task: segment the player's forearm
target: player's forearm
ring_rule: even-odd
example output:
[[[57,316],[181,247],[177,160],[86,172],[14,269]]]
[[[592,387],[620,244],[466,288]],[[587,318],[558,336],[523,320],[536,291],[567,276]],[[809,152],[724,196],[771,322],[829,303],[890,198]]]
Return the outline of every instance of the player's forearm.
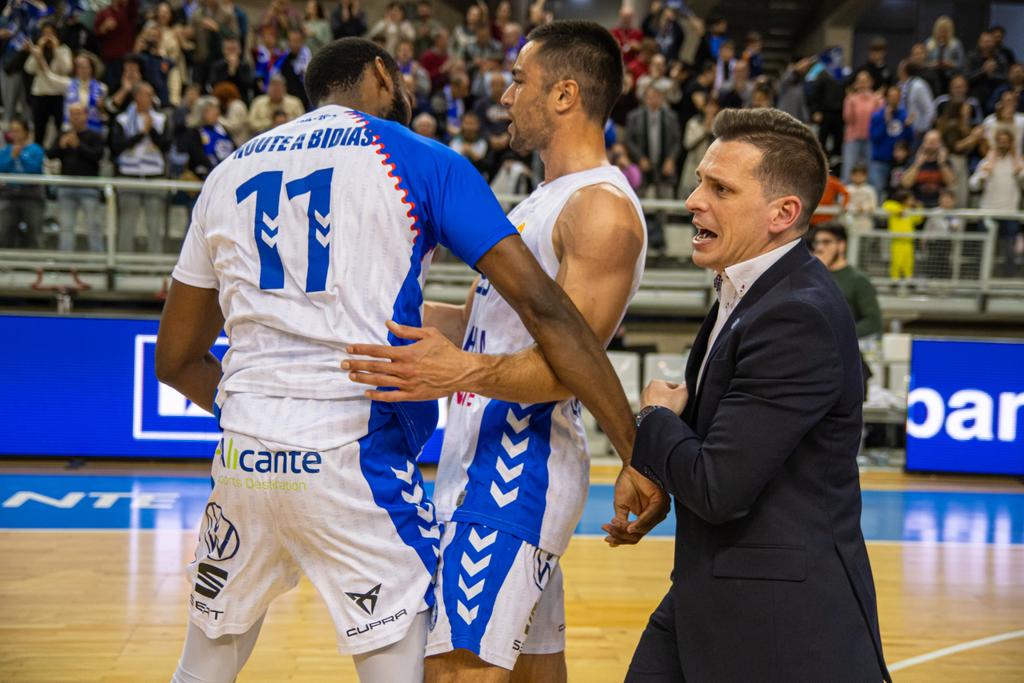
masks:
[[[628,463],[631,459],[635,428],[633,415],[620,383],[601,344],[566,294],[557,286],[552,288],[546,307],[536,309],[537,315],[524,322],[560,382],[590,410],[624,462]]]
[[[208,352],[204,357],[184,362],[174,367],[158,364],[156,369],[156,373],[159,380],[177,390],[191,401],[209,412],[213,412],[214,397],[222,374],[221,364],[217,357]]]
[[[467,386],[461,389],[480,395],[505,401],[521,403],[539,403],[564,400],[572,397],[572,393],[561,384],[538,348],[533,346],[510,355],[466,354],[469,371],[467,375]]]
[[[466,321],[464,305],[455,305],[428,301],[424,303],[423,322],[423,327],[434,327],[455,344],[461,347],[465,334],[465,327]]]

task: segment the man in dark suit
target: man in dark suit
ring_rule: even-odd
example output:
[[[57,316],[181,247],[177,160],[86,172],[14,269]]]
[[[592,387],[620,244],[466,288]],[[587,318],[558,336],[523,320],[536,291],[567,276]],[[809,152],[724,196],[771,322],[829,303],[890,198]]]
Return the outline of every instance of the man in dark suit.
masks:
[[[681,127],[678,117],[665,103],[665,95],[653,82],[644,93],[644,104],[628,114],[627,119],[625,141],[628,151],[643,173],[644,183],[640,194],[659,199],[669,199],[674,198],[677,174],[677,163],[681,153]],[[664,211],[648,217],[648,233],[649,249],[654,252],[664,252],[665,244],[662,225],[664,218]]]
[[[807,127],[777,110],[723,110],[714,123],[715,140],[698,168],[700,184],[685,204],[695,217],[694,263],[715,272],[719,301],[713,306],[690,351],[685,386],[653,381],[644,391],[632,466],[674,495],[677,520],[676,553],[672,587],[651,618],[634,655],[626,681],[748,682],[753,681],[856,683],[888,680],[880,639],[874,585],[860,525],[861,499],[856,459],[862,424],[863,383],[855,327],[850,312],[826,268],[810,254],[802,239],[825,182],[827,167],[820,145]],[[607,529],[612,545],[640,540],[621,505]]]

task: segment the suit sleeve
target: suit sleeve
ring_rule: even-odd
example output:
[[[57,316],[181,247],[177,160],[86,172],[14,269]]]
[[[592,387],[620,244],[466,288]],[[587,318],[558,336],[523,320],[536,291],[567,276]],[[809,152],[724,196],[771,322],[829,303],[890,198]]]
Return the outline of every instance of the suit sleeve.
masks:
[[[667,410],[656,411],[645,418],[636,436],[632,466],[658,482],[680,502],[709,523],[719,524],[744,516],[767,484],[774,478],[801,440],[836,402],[841,391],[842,369],[835,338],[821,312],[806,303],[790,303],[765,312],[751,327],[737,349],[735,371],[718,405],[706,408],[716,410],[706,437],[702,439],[691,427]],[[710,364],[704,379],[709,382]]]

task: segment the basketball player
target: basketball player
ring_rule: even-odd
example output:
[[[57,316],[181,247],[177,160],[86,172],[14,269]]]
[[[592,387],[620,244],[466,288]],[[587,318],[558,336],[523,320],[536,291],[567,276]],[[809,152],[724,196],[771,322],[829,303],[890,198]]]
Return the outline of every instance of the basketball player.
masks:
[[[345,38],[320,50],[307,69],[306,88],[319,109],[253,139],[213,170],[200,195],[166,303],[157,343],[157,376],[218,416],[224,433],[212,466],[213,485],[190,574],[190,625],[174,682],[233,681],[252,651],[269,603],[306,574],[325,600],[336,627],[339,651],[353,655],[361,680],[391,683],[420,680],[440,531],[414,459],[437,423],[436,403],[384,403],[367,400],[339,369],[349,341],[368,338],[386,344],[403,343],[385,330],[385,321],[421,324],[422,278],[432,247],[441,243],[482,272],[518,311],[565,386],[582,393],[627,449],[634,430],[629,407],[600,345],[570,301],[537,264],[474,168],[454,152],[407,130],[410,108],[396,62],[370,41]],[[221,365],[208,351],[223,325],[231,345]]]
[[[422,393],[417,399],[454,391],[435,488],[438,518],[444,526],[436,598],[438,617],[428,639],[427,681],[565,681],[564,595],[559,561],[582,514],[589,483],[589,454],[578,402],[556,378],[507,301],[484,276],[472,288],[465,306],[426,305],[425,323],[437,331],[395,329],[422,347],[416,378],[403,381],[389,365],[365,361],[349,362],[355,380]],[[609,32],[592,22],[558,21],[533,30],[513,69],[514,81],[501,99],[511,115],[511,145],[519,153],[539,151],[545,166],[545,181],[508,216],[547,273],[563,287],[599,339],[609,342],[639,284],[646,250],[646,229],[640,204],[624,175],[606,159],[603,126],[622,88],[621,50]],[[664,509],[654,505],[640,525],[659,522]],[[384,350],[355,345],[356,353],[373,355]],[[623,477],[642,478],[627,466]]]

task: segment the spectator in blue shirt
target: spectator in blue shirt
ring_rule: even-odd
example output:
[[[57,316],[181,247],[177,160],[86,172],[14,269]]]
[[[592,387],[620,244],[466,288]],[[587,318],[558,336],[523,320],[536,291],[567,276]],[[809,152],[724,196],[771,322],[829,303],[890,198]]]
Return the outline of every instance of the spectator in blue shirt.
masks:
[[[0,186],[0,246],[7,248],[20,246],[39,247],[39,234],[44,208],[43,186],[10,183]],[[16,116],[11,118],[6,137],[8,144],[0,150],[0,173],[17,174],[42,174],[43,148],[33,142],[26,119]]]
[[[901,90],[898,86],[888,87],[885,105],[872,115],[870,124],[871,156],[869,171],[870,183],[882,197],[888,185],[889,172],[893,157],[893,149],[900,140],[910,143],[913,139],[913,130],[907,123],[907,112],[900,106]]]

